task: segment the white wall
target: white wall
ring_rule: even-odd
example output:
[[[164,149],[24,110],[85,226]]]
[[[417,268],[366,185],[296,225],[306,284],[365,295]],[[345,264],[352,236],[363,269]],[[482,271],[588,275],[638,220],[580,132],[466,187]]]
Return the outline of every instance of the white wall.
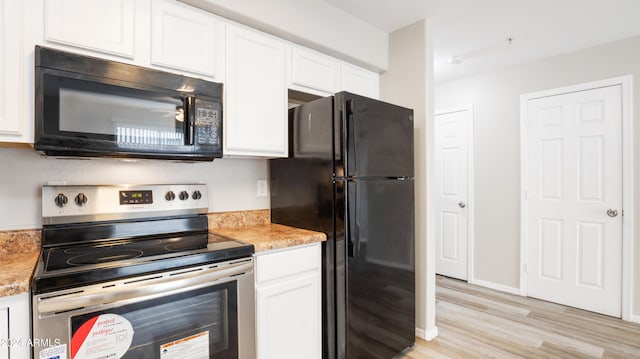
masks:
[[[475,192],[474,263],[475,279],[514,288],[519,286],[519,234],[520,230],[519,191],[520,176],[519,145],[519,95],[527,93],[625,75],[634,74],[634,84],[640,79],[640,37],[633,38],[498,71],[435,85],[436,108],[474,104],[474,130]],[[640,313],[640,274],[637,268],[640,264],[640,244],[635,238],[635,314]],[[636,143],[640,137],[640,92],[636,88],[634,95],[634,136]],[[637,209],[640,197],[640,189],[636,184],[634,200],[636,211],[634,220],[636,231],[640,228],[640,213]],[[634,166],[636,182],[640,179],[640,155],[636,145]]]
[[[33,149],[12,149],[0,148],[0,230],[21,229],[33,229],[41,227],[41,186],[51,181],[65,181],[69,184],[144,184],[167,183],[207,183],[209,192],[209,208],[211,212],[257,209],[266,209],[270,207],[269,197],[256,197],[256,179],[268,179],[266,160],[232,159],[222,159],[204,163],[178,163],[165,161],[147,160],[131,163],[113,159],[93,159],[87,160],[42,158]]]
[[[388,69],[388,35],[382,31],[325,1],[319,0],[268,0],[180,0],[186,3],[202,8],[233,20],[328,54],[374,71]]]
[[[426,206],[427,190],[427,173],[426,166],[427,144],[427,124],[432,116],[433,111],[431,105],[432,81],[432,71],[427,70],[432,68],[432,50],[427,23],[421,21],[390,34],[389,70],[380,77],[380,92],[382,100],[414,109],[415,192],[416,268],[416,326],[421,337],[430,337],[435,335],[435,282],[432,251],[427,240],[427,210]]]

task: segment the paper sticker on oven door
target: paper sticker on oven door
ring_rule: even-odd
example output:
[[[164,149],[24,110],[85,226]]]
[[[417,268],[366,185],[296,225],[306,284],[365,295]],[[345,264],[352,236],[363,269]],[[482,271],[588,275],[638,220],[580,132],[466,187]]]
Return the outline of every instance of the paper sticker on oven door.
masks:
[[[193,359],[209,359],[209,331],[205,331],[200,333],[168,343],[164,344],[160,346],[160,359],[182,359],[186,358]]]
[[[122,357],[127,351],[132,343],[133,335],[133,329],[131,323],[125,318],[119,315],[113,314],[103,314],[98,316],[93,317],[82,324],[73,334],[70,347],[71,355],[71,359],[117,359]]]
[[[65,344],[61,344],[61,345],[50,347],[39,352],[39,359],[66,359],[67,357],[67,345]]]

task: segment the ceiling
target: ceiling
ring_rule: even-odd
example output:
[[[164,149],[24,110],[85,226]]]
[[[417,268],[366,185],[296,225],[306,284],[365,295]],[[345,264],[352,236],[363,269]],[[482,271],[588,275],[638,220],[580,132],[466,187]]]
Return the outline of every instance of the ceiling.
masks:
[[[640,35],[640,0],[395,0],[324,0],[388,33],[425,18],[429,19],[433,33],[434,55],[434,75],[438,83],[507,66],[532,61],[613,41]]]

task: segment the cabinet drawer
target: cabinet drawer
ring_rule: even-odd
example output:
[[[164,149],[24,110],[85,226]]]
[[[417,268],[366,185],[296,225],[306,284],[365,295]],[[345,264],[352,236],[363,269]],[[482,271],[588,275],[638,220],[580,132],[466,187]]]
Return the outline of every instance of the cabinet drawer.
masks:
[[[256,282],[260,283],[283,277],[289,276],[308,271],[317,270],[320,266],[320,243],[314,245],[291,249],[279,252],[259,255],[256,256]]]

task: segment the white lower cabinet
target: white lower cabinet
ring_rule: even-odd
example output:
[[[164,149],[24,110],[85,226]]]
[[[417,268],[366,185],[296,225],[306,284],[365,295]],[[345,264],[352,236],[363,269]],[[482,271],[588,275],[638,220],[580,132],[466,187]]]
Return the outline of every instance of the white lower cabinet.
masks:
[[[321,301],[321,258],[320,243],[308,246],[294,247],[287,250],[256,255],[256,337],[257,359],[320,358],[322,354]]]
[[[30,339],[30,327],[29,296],[26,292],[22,294],[5,297],[0,297],[0,359],[26,359],[31,357],[31,344],[33,343]]]
[[[0,304],[0,359],[9,359],[9,344],[8,346],[9,338],[9,307],[4,307]]]

